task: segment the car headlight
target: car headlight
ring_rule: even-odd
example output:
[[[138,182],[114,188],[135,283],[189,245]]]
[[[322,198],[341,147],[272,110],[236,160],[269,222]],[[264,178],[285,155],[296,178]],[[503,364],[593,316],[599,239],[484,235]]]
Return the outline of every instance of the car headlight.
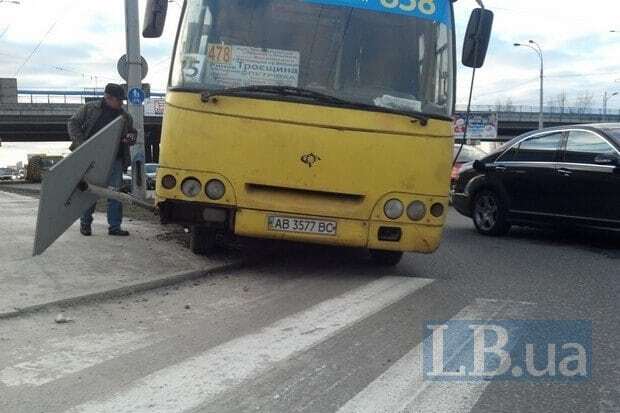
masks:
[[[396,199],[388,200],[384,206],[384,212],[386,216],[390,219],[394,219],[394,220],[399,218],[403,215],[404,211],[404,204],[400,200]]]
[[[407,214],[410,219],[414,221],[419,221],[423,219],[426,214],[426,207],[424,203],[420,201],[414,201],[408,206],[407,210]]]
[[[188,178],[183,181],[181,188],[184,195],[188,197],[194,197],[198,195],[201,191],[202,187],[201,183],[198,179],[194,178]]]
[[[220,180],[214,179],[208,182],[206,186],[206,193],[209,198],[213,200],[218,200],[222,198],[225,194],[226,190],[225,186]]]
[[[177,184],[177,182],[176,178],[172,175],[165,175],[162,179],[161,183],[164,188],[169,190],[174,188]]]

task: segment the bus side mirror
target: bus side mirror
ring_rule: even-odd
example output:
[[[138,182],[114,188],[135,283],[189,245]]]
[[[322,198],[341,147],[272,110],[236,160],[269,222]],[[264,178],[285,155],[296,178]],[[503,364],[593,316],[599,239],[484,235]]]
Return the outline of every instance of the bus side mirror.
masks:
[[[480,68],[483,66],[486,56],[491,35],[494,17],[493,12],[481,8],[473,9],[468,25],[465,37],[463,48],[462,62],[465,66],[473,68]]]
[[[143,32],[143,36],[146,38],[160,38],[164,29],[168,6],[168,0],[148,0],[145,13]]]

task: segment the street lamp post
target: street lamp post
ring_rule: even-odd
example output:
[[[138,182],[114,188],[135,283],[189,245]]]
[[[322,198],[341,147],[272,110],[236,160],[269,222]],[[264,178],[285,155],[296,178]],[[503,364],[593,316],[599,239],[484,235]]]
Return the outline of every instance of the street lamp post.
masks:
[[[607,121],[607,117],[608,101],[612,98],[620,94],[620,92],[615,92],[609,95],[607,91],[604,92],[603,112],[603,121],[605,122]]]
[[[526,47],[531,49],[536,52],[540,59],[540,102],[539,125],[539,129],[544,128],[544,69],[544,61],[542,49],[538,43],[532,40],[529,40],[528,44],[514,43],[514,47]]]

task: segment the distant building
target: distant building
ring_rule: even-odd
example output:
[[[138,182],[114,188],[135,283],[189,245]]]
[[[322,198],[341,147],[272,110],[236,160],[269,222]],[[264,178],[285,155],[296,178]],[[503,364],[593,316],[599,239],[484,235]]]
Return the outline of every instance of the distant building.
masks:
[[[0,103],[9,104],[15,104],[18,102],[17,87],[17,78],[0,78]]]

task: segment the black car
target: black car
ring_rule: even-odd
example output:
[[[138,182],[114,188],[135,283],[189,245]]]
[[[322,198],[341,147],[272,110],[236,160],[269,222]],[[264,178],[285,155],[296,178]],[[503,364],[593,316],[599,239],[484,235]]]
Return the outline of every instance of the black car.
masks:
[[[472,218],[478,231],[486,235],[504,235],[513,225],[542,226],[575,226],[620,231],[620,124],[596,124],[547,128],[519,136],[481,160],[464,165],[451,195],[454,207],[462,214]]]

